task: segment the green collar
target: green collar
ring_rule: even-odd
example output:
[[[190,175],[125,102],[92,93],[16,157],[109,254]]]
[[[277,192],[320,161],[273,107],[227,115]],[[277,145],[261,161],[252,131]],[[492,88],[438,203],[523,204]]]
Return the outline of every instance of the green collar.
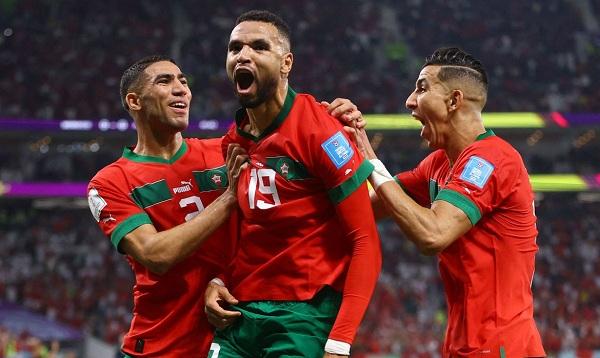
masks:
[[[181,145],[177,151],[170,159],[166,159],[159,157],[141,155],[134,153],[132,149],[126,147],[123,152],[123,157],[132,161],[140,163],[153,163],[172,164],[184,155],[187,151],[187,145],[184,139]]]
[[[477,136],[476,141],[482,140],[486,138],[491,136],[495,136],[495,133],[490,129],[489,129],[485,132]]]
[[[288,85],[288,90],[282,109],[273,121],[259,136],[255,136],[249,133],[242,130],[241,125],[243,121],[247,117],[246,108],[241,108],[237,110],[235,115],[236,127],[237,133],[241,136],[252,140],[256,142],[267,136],[280,126],[287,117],[292,107],[294,100],[296,96],[296,92]]]

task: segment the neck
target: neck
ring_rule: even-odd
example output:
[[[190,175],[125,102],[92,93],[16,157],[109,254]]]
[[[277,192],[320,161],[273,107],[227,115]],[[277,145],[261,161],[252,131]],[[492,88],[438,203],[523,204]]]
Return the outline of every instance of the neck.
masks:
[[[470,115],[456,118],[451,121],[451,135],[449,136],[448,143],[445,149],[445,152],[452,166],[456,160],[465,149],[476,141],[478,136],[485,132],[486,130],[482,123],[481,113],[477,112],[478,113],[471,113]]]
[[[171,159],[176,152],[180,149],[183,139],[181,132],[167,132],[156,130],[143,125],[148,121],[135,120],[137,131],[137,143],[133,151],[135,153],[139,155],[157,157],[165,159]]]
[[[275,96],[254,108],[247,108],[246,110],[249,120],[249,127],[247,132],[255,136],[259,136],[267,128],[272,124],[274,120],[281,111],[283,107],[288,91],[288,84],[285,80],[278,88],[275,94]]]

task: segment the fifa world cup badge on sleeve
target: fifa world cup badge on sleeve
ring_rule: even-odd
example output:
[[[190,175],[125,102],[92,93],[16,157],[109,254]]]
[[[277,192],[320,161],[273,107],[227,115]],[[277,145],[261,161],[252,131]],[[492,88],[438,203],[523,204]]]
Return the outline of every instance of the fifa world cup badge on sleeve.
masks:
[[[330,159],[338,169],[348,162],[352,157],[354,153],[352,148],[349,142],[345,136],[339,131],[332,136],[323,143],[322,142],[321,146],[325,151]]]
[[[105,200],[101,197],[96,189],[92,188],[88,194],[88,204],[93,216],[98,223],[100,220],[100,214],[103,209],[107,204]]]
[[[463,170],[459,178],[474,185],[482,189],[490,177],[495,167],[492,164],[485,160],[476,156],[471,156],[468,161]]]

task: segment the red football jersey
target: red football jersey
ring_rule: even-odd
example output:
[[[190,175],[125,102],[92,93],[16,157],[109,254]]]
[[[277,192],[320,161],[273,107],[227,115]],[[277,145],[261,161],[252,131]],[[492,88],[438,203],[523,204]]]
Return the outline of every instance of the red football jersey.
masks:
[[[353,143],[347,138],[340,123],[327,114],[326,110],[309,95],[296,93],[290,89],[282,109],[271,125],[257,138],[241,129],[248,122],[245,110],[239,110],[236,116],[237,126],[232,127],[224,139],[224,152],[228,142],[239,142],[249,153],[251,164],[240,176],[238,187],[238,201],[242,218],[238,250],[226,283],[235,297],[241,301],[274,300],[289,300],[298,301],[311,299],[324,285],[329,285],[341,293],[352,254],[353,246],[339,220],[336,206],[365,183],[373,168],[370,162],[363,160]],[[362,269],[375,272],[370,282],[364,282],[365,309],[376,281],[380,256],[378,239],[366,190],[364,194],[365,206],[368,210],[361,225],[372,228],[373,235],[367,239],[372,249],[365,255],[368,267]],[[356,327],[351,327],[339,336],[350,342]],[[362,317],[362,307],[355,307],[358,320]]]
[[[227,174],[221,152],[221,138],[205,140],[185,139],[176,154],[170,160],[154,157],[138,155],[128,148],[124,150],[123,156],[97,173],[90,183],[88,189],[88,199],[92,213],[103,231],[117,249],[121,238],[143,224],[153,224],[157,231],[163,231],[190,220],[221,194],[227,186]],[[132,323],[123,343],[123,351],[135,356],[172,357],[206,357],[212,340],[212,328],[206,320],[204,310],[204,292],[209,280],[216,276],[228,264],[233,253],[234,235],[229,234],[234,223],[233,217],[230,225],[223,225],[189,257],[175,265],[165,275],[156,275],[127,255],[128,260],[135,274],[135,285],[133,289],[134,307]]]
[[[412,171],[398,174],[397,179],[408,194],[423,206],[429,206],[434,200],[442,200],[453,204],[467,215],[474,227],[439,254],[439,269],[444,283],[448,307],[448,324],[443,352],[445,357],[467,356],[500,357],[537,357],[545,355],[533,316],[533,299],[531,287],[534,271],[535,254],[538,248],[536,242],[537,233],[532,190],[527,172],[520,155],[512,146],[489,130],[463,151],[452,167],[444,152],[439,150],[431,154]]]

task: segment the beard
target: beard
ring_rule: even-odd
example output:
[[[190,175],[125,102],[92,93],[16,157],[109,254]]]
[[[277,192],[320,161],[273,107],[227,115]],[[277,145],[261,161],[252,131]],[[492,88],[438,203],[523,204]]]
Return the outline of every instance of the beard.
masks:
[[[257,89],[257,93],[253,96],[243,95],[239,95],[235,89],[235,82],[234,85],[234,91],[237,97],[240,104],[243,108],[255,108],[264,103],[268,100],[275,97],[276,92],[278,83],[276,77],[267,78],[264,84],[262,84],[255,78]]]

